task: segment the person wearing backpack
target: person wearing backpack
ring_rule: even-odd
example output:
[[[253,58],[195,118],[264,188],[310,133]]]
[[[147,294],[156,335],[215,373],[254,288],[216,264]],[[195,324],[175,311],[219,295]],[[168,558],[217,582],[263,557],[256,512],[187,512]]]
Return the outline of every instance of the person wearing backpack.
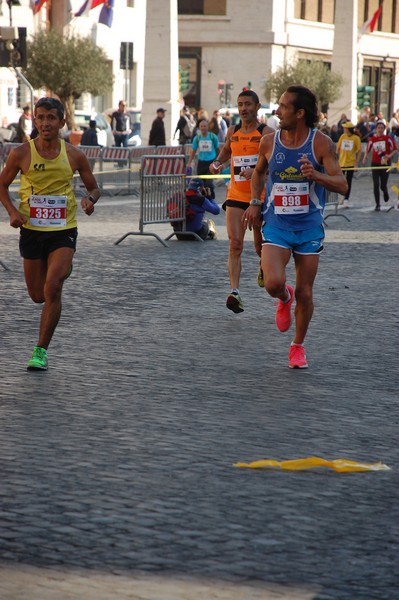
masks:
[[[196,127],[196,122],[188,107],[184,107],[183,109],[175,130],[174,137],[175,137],[177,132],[179,132],[179,144],[183,145],[187,143],[191,143],[192,138]]]
[[[186,166],[189,168],[198,150],[197,175],[209,175],[209,167],[215,159],[218,153],[219,147],[219,141],[216,135],[210,131],[207,119],[203,119],[198,123],[198,127],[201,132],[195,136],[192,142],[192,149]],[[207,180],[207,185],[211,190],[212,198],[215,198],[215,196],[213,180]]]
[[[186,193],[186,221],[184,231],[195,233],[204,240],[216,239],[217,235],[215,223],[212,219],[208,219],[204,217],[204,212],[209,212],[214,215],[220,214],[220,207],[211,196],[211,192],[208,186],[206,188],[200,178],[192,178]],[[173,197],[167,202],[167,213],[171,221],[171,225],[175,231],[177,239],[181,241],[194,240],[194,236],[182,235],[179,233],[183,231],[183,222],[179,220],[173,220],[181,218],[181,199]]]

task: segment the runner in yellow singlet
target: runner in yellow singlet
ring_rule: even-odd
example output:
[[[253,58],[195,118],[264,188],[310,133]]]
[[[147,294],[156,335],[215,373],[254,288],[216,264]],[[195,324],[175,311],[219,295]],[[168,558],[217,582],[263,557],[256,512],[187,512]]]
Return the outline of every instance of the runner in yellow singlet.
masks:
[[[245,231],[242,221],[243,212],[247,209],[251,202],[251,193],[250,180],[257,161],[260,142],[263,135],[274,132],[271,128],[259,123],[257,116],[260,105],[258,95],[253,90],[245,90],[238,95],[237,104],[241,121],[240,126],[229,126],[225,143],[216,160],[211,164],[209,169],[212,174],[217,174],[224,162],[230,159],[231,167],[231,177],[227,194],[227,199],[223,207],[226,211],[226,223],[229,242],[228,270],[230,279],[231,291],[227,298],[226,303],[227,308],[235,313],[243,312],[244,308],[239,289],[241,266],[241,260]],[[261,233],[259,228],[254,229],[254,242],[256,251],[259,257],[261,256]],[[259,276],[258,283],[263,286]]]
[[[43,303],[38,340],[28,364],[28,370],[42,371],[47,370],[48,364],[47,350],[61,315],[61,300],[63,284],[71,272],[77,237],[77,225],[76,216],[77,204],[72,185],[73,173],[78,172],[88,193],[81,199],[81,207],[87,215],[91,215],[100,196],[100,192],[86,156],[77,148],[59,138],[59,131],[65,124],[63,104],[54,98],[42,98],[35,104],[34,121],[39,134],[37,138],[23,144],[11,151],[0,177],[0,200],[9,214],[11,227],[20,228],[20,251],[24,261],[24,274],[29,295],[35,303]],[[19,210],[15,207],[7,190],[20,170],[21,176]]]

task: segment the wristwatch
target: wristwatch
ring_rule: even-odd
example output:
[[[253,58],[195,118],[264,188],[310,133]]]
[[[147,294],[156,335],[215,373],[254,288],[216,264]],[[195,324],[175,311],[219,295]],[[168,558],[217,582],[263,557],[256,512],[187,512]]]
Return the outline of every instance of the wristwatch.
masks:
[[[88,199],[94,204],[96,203],[96,201],[93,196],[94,195],[89,194],[91,195],[88,195]]]
[[[260,200],[256,198],[252,198],[254,199],[251,199],[250,204],[252,206],[262,206],[263,204],[264,203]]]

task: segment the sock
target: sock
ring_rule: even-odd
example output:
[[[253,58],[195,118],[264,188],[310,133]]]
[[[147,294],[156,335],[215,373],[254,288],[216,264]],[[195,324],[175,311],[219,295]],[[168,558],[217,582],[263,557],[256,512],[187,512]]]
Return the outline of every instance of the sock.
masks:
[[[291,296],[290,292],[286,286],[286,292],[288,295],[288,299],[282,302],[284,303],[284,304],[289,302],[291,300]]]
[[[303,346],[303,343],[297,343],[291,342],[291,346]]]
[[[232,289],[231,293],[234,294],[239,295],[239,289],[237,288],[233,288],[235,289]]]

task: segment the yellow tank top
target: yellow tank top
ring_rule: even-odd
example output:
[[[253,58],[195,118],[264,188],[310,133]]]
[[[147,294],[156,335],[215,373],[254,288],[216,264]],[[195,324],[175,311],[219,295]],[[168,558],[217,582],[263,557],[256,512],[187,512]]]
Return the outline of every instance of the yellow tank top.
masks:
[[[25,174],[21,174],[20,187],[19,191],[20,201],[19,210],[23,215],[27,217],[28,221],[23,227],[34,230],[43,231],[52,231],[73,228],[77,226],[76,215],[77,202],[72,186],[73,172],[69,162],[66,150],[65,141],[61,139],[60,153],[55,159],[49,160],[42,157],[37,151],[35,145],[34,140],[30,140],[31,162],[28,170]],[[46,219],[46,224],[45,228],[31,224],[30,219],[33,213],[30,204],[30,200],[31,196],[57,196],[66,197],[65,225],[51,225],[51,219]]]
[[[229,188],[227,192],[227,199],[232,200],[236,200],[249,203],[251,199],[251,186],[250,181],[243,178],[240,174],[245,168],[249,167],[254,168],[257,162],[260,142],[262,135],[257,129],[249,133],[243,133],[240,129],[232,134],[230,142],[231,150],[231,178],[229,184]]]

